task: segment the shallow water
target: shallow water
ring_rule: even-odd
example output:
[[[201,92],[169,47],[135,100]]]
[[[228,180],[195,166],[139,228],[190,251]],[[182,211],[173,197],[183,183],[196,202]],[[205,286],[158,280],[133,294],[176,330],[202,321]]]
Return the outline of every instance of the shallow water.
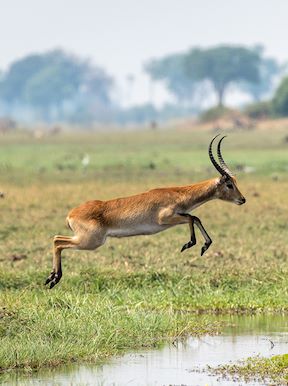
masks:
[[[199,338],[190,337],[184,341],[179,341],[167,344],[159,349],[148,350],[131,353],[112,359],[104,365],[93,366],[89,365],[78,365],[68,366],[48,371],[43,371],[29,377],[13,373],[7,377],[4,384],[9,385],[111,385],[204,385],[212,386],[217,385],[235,385],[235,381],[219,379],[219,376],[211,376],[206,373],[207,365],[214,366],[225,364],[256,355],[267,356],[288,353],[288,318],[284,316],[274,316],[267,316],[215,317],[210,320],[219,320],[229,323],[221,336],[206,336]],[[249,385],[262,385],[259,383],[250,381]]]

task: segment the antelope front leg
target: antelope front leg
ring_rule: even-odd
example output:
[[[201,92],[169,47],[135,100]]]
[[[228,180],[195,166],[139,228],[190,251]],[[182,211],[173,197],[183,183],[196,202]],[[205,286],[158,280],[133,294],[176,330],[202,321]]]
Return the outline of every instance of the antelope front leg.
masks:
[[[196,239],[194,225],[194,217],[189,214],[183,213],[179,213],[179,215],[187,218],[189,224],[190,232],[190,240],[188,243],[184,244],[181,250],[181,252],[194,246],[195,244],[196,246]]]
[[[195,244],[191,244],[189,247],[189,243],[185,244],[182,249],[181,252],[186,249],[196,244],[196,241],[194,228],[194,224],[198,227],[201,233],[205,240],[205,242],[201,249],[201,256],[206,252],[212,243],[212,241],[210,237],[198,217],[190,215],[190,214],[183,213],[179,215],[181,215],[186,217],[190,219],[189,224],[191,232],[191,240],[190,244],[194,240],[195,240]],[[194,233],[194,238],[193,236]]]
[[[189,242],[183,245],[181,252],[185,250],[186,249],[193,247],[196,243],[196,238],[195,234],[194,225],[195,217],[187,213],[174,213],[173,209],[169,208],[163,209],[159,216],[159,223],[165,225],[174,225],[187,224],[188,222],[190,229],[191,237]]]
[[[195,216],[193,216],[194,218],[194,222],[197,226],[202,234],[203,238],[204,236],[205,241],[204,245],[202,247],[201,252],[201,256],[206,252],[212,243],[212,240],[205,229],[201,222],[199,218]]]

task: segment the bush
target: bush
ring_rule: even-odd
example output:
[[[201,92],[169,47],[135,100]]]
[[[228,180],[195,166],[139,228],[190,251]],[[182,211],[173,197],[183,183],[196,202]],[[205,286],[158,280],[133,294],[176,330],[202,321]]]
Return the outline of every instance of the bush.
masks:
[[[288,116],[288,77],[284,78],[276,91],[275,95],[273,99],[273,107],[276,114],[283,116]]]
[[[217,119],[233,115],[234,113],[235,115],[235,110],[222,106],[218,106],[209,109],[201,113],[200,118],[201,121],[204,122],[208,122],[213,121]]]
[[[245,107],[244,112],[249,118],[256,119],[260,119],[267,118],[273,115],[273,106],[271,101],[261,101],[259,102],[251,103]]]

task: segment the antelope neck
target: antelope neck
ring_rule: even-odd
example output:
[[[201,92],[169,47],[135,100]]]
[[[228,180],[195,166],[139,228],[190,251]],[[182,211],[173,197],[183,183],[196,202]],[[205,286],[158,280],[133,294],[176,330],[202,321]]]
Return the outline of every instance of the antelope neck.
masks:
[[[193,207],[198,206],[217,197],[217,186],[219,182],[219,178],[218,178],[210,180],[201,182],[197,184],[190,185],[186,187],[187,199],[187,203],[186,203],[188,207]]]

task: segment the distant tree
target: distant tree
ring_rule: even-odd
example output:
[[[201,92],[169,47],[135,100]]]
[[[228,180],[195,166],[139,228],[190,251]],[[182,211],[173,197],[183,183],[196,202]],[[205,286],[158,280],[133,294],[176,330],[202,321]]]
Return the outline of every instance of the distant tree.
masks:
[[[207,94],[213,90],[217,94],[218,105],[222,107],[225,94],[231,85],[252,95],[256,99],[260,99],[265,93],[269,92],[273,85],[274,77],[279,74],[280,68],[274,59],[263,57],[263,47],[259,46],[248,48],[241,46],[235,46],[223,45],[206,49],[195,48],[186,53],[169,55],[159,59],[155,59],[151,61],[146,65],[145,69],[152,79],[164,82],[169,90],[174,94],[181,103],[190,101],[190,104],[195,104],[195,100],[201,101]]]
[[[255,83],[245,83],[243,88],[247,93],[251,95],[254,101],[258,102],[272,90],[276,76],[280,73],[281,69],[276,60],[272,59],[264,59],[260,65],[259,72],[259,82]]]
[[[213,87],[217,95],[218,105],[222,106],[226,90],[227,90],[230,85],[236,85],[243,81],[250,83],[257,84],[260,79],[259,72],[260,58],[259,53],[252,49],[250,49],[240,46],[219,46],[214,48],[204,49],[194,49],[189,52],[186,57],[186,73],[188,77],[196,82],[209,81]]]
[[[185,54],[174,54],[165,57],[161,59],[155,59],[148,62],[144,68],[153,80],[159,81],[163,81],[170,92],[177,98],[178,102],[191,104],[194,95],[196,90],[196,82],[192,78],[188,77],[185,71]]]
[[[239,85],[242,90],[247,93],[251,95],[254,101],[258,102],[265,97],[269,96],[269,94],[273,89],[274,84],[276,79],[280,74],[283,70],[282,66],[279,65],[275,59],[269,58],[263,58],[259,65],[259,82],[255,83],[248,82],[244,82]]]
[[[40,70],[43,65],[43,57],[40,55],[30,55],[13,63],[12,63],[7,73],[2,74],[0,86],[0,99],[1,99],[8,103],[23,102],[24,96],[24,91],[26,83],[30,78]]]
[[[275,95],[273,99],[273,104],[274,110],[276,114],[284,116],[288,116],[288,77],[285,77],[280,84],[275,93]]]
[[[50,120],[52,110],[58,119],[63,113],[63,106],[67,105],[76,107],[78,103],[83,103],[107,105],[111,102],[110,95],[113,80],[103,70],[60,50],[56,50],[44,54],[30,55],[13,63],[0,82],[0,99],[8,104],[22,104],[33,108],[39,112],[43,119]]]

